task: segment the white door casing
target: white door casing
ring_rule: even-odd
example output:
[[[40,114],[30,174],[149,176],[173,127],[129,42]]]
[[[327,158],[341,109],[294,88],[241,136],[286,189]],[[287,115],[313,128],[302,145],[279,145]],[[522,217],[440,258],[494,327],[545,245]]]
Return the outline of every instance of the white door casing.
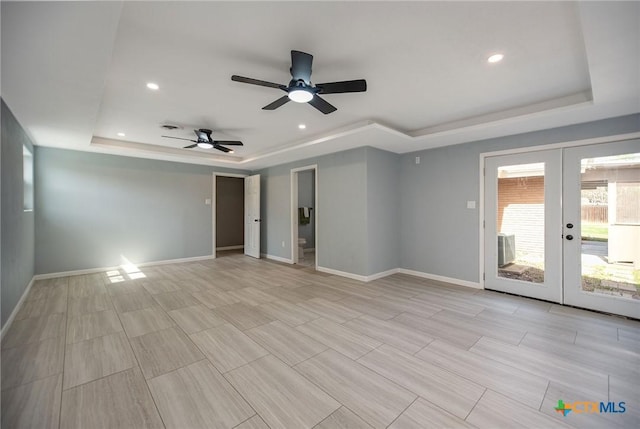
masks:
[[[319,193],[318,176],[318,166],[315,164],[302,167],[294,168],[290,170],[291,196],[290,194],[291,208],[291,263],[296,264],[299,262],[298,251],[298,239],[299,235],[298,226],[298,173],[302,171],[313,170],[314,174],[313,178],[315,189],[314,210],[315,222],[314,220],[315,236],[315,260],[314,264],[317,268],[318,264],[319,247],[318,242],[319,238],[318,233],[319,224],[318,217],[318,197]]]
[[[293,264],[299,264],[298,245],[299,232],[298,203],[298,170],[292,170],[291,173],[291,260]]]
[[[212,224],[212,256],[215,258],[217,255],[216,247],[217,241],[217,224],[216,220],[217,200],[217,177],[232,177],[236,178],[243,179],[248,176],[244,174],[226,173],[216,173],[214,172],[212,176],[212,193],[211,204],[212,214],[211,218]]]

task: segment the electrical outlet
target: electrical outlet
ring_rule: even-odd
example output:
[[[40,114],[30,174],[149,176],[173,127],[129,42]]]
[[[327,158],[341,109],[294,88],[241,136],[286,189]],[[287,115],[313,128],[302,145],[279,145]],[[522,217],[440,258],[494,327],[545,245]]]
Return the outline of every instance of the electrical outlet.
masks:
[[[285,241],[282,241],[282,246],[284,249],[285,245]]]
[[[415,158],[415,164],[420,164],[420,158],[421,157],[417,156]]]

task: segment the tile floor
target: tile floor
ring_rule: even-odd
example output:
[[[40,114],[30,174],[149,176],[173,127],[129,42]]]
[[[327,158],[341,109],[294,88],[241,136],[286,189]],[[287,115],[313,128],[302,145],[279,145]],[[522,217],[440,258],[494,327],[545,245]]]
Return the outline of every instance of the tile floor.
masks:
[[[208,261],[156,266],[37,281],[2,342],[2,428],[313,428],[333,428],[556,427],[631,428],[640,426],[640,322],[623,319],[494,292],[469,289],[397,274],[368,284],[236,254]],[[559,401],[626,401],[625,414],[560,414],[553,409]]]
[[[299,259],[298,264],[303,266],[310,267],[315,267],[315,261],[316,257],[315,253],[315,249],[311,250],[308,250],[304,252],[304,258]]]

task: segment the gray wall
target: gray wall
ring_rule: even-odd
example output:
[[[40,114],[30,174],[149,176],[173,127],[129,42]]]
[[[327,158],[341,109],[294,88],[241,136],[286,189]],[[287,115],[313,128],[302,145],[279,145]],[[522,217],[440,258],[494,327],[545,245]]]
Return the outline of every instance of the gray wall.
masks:
[[[244,245],[244,179],[232,177],[216,176],[216,247]]]
[[[398,221],[400,213],[400,201],[403,190],[399,185],[399,155],[373,148],[367,147],[367,229],[368,243],[367,247],[368,259],[367,275],[386,271],[398,267],[400,260],[400,226]]]
[[[299,225],[298,230],[299,238],[305,238],[307,242],[305,248],[315,248],[315,192],[315,175],[314,170],[305,170],[298,173],[298,207],[309,207],[314,209],[310,211],[310,223],[306,225]]]
[[[36,241],[36,274],[119,265],[123,256],[133,263],[210,255],[212,250],[212,229],[211,206],[205,204],[205,199],[212,196],[212,167],[56,149],[36,147],[36,215],[35,219]]]
[[[1,151],[1,226],[0,275],[1,323],[4,325],[34,275],[34,230],[34,212],[25,212],[23,206],[23,143],[33,151],[32,143],[5,103],[1,100],[1,136],[0,141]],[[35,211],[40,208],[36,204]]]
[[[479,153],[640,131],[640,114],[590,123],[406,154],[401,156],[366,147],[273,167],[262,170],[262,252],[285,258],[291,258],[290,209],[290,169],[313,164],[318,164],[317,248],[320,266],[361,275],[368,275],[398,267],[474,282],[478,282],[478,210],[466,209],[466,201],[479,199]],[[34,228],[35,232],[35,273],[46,273],[118,265],[123,255],[133,262],[141,262],[208,255],[211,251],[211,207],[203,203],[212,193],[211,167],[71,151],[39,147],[35,148],[35,212],[22,212],[22,142],[30,141],[3,104],[2,112],[2,319],[3,324],[34,273]],[[415,156],[421,156],[421,164],[415,165]],[[220,172],[244,172],[216,168]]]
[[[640,114],[622,117],[536,132],[405,154],[400,158],[400,187],[402,191],[400,215],[401,245],[400,267],[404,268],[474,282],[479,282],[479,209],[466,209],[466,200],[479,201],[479,155],[484,152],[593,138],[640,131]],[[415,156],[421,156],[421,164],[415,165]]]
[[[261,187],[262,193],[261,216],[263,220],[261,234],[261,252],[278,257],[291,258],[291,254],[290,169],[314,164],[318,164],[318,181],[316,191],[318,195],[318,206],[316,210],[316,219],[318,223],[318,235],[315,240],[319,266],[362,275],[367,275],[367,261],[366,248],[367,238],[366,215],[366,148],[359,148],[311,159],[299,161],[265,169],[257,172],[261,175]]]
[[[290,169],[314,164],[318,165],[318,207],[314,210],[318,224],[318,234],[316,245],[319,266],[360,275],[369,275],[399,267],[400,257],[400,229],[398,223],[400,201],[399,182],[399,155],[369,147],[364,147],[278,166],[259,171],[262,177],[262,252],[284,258],[291,258],[290,239]],[[308,178],[313,172],[300,172],[299,177],[299,189],[308,187]],[[299,206],[305,205],[302,190],[299,194]]]

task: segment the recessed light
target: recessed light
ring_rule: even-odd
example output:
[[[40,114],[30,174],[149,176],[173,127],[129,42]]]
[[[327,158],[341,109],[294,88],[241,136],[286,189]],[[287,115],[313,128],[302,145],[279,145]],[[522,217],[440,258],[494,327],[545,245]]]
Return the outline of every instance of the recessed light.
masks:
[[[121,132],[119,132],[118,131],[117,136],[121,137],[125,137],[125,133]]]
[[[229,150],[231,151],[227,152],[233,154],[234,152],[234,150]]]
[[[501,61],[504,57],[504,55],[502,54],[493,54],[486,60],[490,63],[496,63]]]
[[[151,82],[150,82],[146,84],[147,88],[153,90],[157,90],[159,89],[159,85],[155,83]]]
[[[300,124],[299,123],[298,128],[302,130],[302,129],[306,129],[306,125],[304,124]]]

